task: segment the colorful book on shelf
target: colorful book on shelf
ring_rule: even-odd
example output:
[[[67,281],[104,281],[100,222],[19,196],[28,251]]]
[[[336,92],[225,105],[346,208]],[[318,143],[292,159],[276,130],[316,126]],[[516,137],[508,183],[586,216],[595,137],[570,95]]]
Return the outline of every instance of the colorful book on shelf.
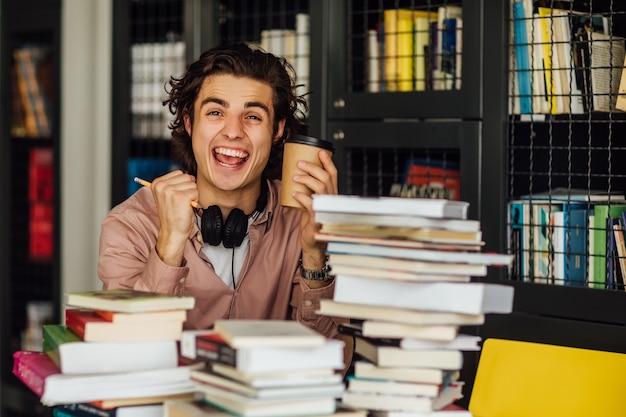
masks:
[[[233,367],[242,372],[249,373],[285,372],[319,369],[343,369],[343,342],[338,340],[328,340],[322,346],[306,347],[257,347],[233,348],[217,333],[201,334],[196,337],[196,358],[211,363],[219,363]]]
[[[405,192],[412,196],[447,199],[452,200],[460,200],[460,171],[459,164],[454,162],[424,159],[410,159],[406,161],[403,183],[401,186],[401,191],[397,192],[392,191],[390,195],[395,195],[403,197]]]
[[[66,326],[79,336],[83,340],[87,342],[141,342],[156,341],[179,340],[182,333],[183,325],[183,321],[141,322],[133,323],[126,322],[116,323],[108,321],[95,313],[91,310],[87,309],[80,309],[70,308],[65,310],[65,320]]]
[[[128,313],[146,312],[164,310],[183,309],[188,310],[193,308],[195,303],[195,298],[187,296],[179,296],[171,294],[157,293],[125,289],[118,289],[116,290],[100,290],[81,292],[74,292],[66,294],[66,305],[72,307],[121,312]]]
[[[431,25],[437,21],[437,13],[424,10],[416,10],[414,13],[414,67],[415,91],[426,91],[429,83],[428,81],[432,76],[431,72],[433,68],[429,68],[430,56],[432,52],[431,47]]]
[[[424,283],[383,280],[351,276],[337,275],[335,279],[335,290],[333,300],[340,302],[411,309],[415,310],[451,312],[471,314],[492,313],[508,314],[512,311],[514,288],[507,285],[487,283],[466,283],[440,282]]]
[[[62,373],[73,374],[106,373],[155,369],[175,367],[178,363],[178,354],[176,340],[147,342],[85,342],[75,333],[62,324],[47,324],[42,327],[44,352],[51,357]]]
[[[436,397],[419,396],[395,394],[367,392],[353,391],[347,390],[342,397],[342,403],[350,407],[383,411],[400,411],[430,413],[448,405],[463,397],[462,391],[464,384],[459,382],[451,384],[440,391]]]
[[[414,12],[410,9],[385,9],[383,13],[384,37],[384,77],[386,85],[385,90],[390,92],[401,91],[408,91],[412,90],[413,70],[412,71],[413,50],[413,18]]]
[[[593,208],[593,225],[592,229],[593,246],[590,246],[590,262],[593,262],[593,271],[594,275],[591,277],[591,285],[595,288],[606,288],[607,254],[607,220],[609,217],[618,218],[626,211],[626,204],[619,204],[595,204]]]
[[[515,1],[512,6],[514,21],[514,42],[517,83],[519,91],[520,114],[533,114],[532,101],[532,84],[530,60],[530,46],[529,37],[527,31],[527,25],[524,5],[522,1]]]
[[[442,199],[392,197],[368,197],[353,195],[314,194],[313,199],[313,212],[338,212],[358,214],[397,215],[405,215],[422,217],[441,218],[459,219],[463,220],[467,218],[468,202]]]
[[[430,325],[483,325],[485,318],[484,314],[469,314],[445,312],[430,312],[410,310],[391,306],[392,307],[377,306],[364,304],[339,302],[332,299],[320,299],[320,308],[316,313],[330,316],[339,317],[354,318],[366,320],[376,320],[425,326]]]
[[[193,392],[193,384],[190,379],[190,368],[182,367],[143,371],[115,373],[78,375],[62,374],[49,356],[43,352],[16,351],[13,356],[13,373],[40,398],[43,405],[50,406],[61,404],[98,401],[104,399],[146,397],[165,395],[189,393]]]

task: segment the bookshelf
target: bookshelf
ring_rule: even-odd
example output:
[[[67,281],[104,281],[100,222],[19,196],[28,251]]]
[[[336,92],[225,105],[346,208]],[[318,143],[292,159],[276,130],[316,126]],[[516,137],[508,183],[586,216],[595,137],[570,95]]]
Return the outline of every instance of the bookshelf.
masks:
[[[299,12],[310,14],[310,60],[309,133],[335,141],[335,161],[341,173],[340,192],[364,195],[388,195],[404,175],[408,160],[420,159],[460,169],[460,198],[471,203],[469,216],[481,221],[487,251],[508,252],[509,246],[507,202],[529,193],[538,193],[550,187],[593,188],[624,191],[623,149],[619,139],[624,135],[624,115],[619,111],[546,114],[515,114],[514,105],[516,71],[510,55],[514,50],[510,1],[493,0],[470,1],[341,1],[335,0],[282,2],[230,1],[181,1],[181,33],[188,61],[221,40],[259,41],[263,29],[291,29]],[[625,292],[518,281],[498,270],[486,278],[516,287],[515,312],[507,316],[491,316],[480,330],[482,337],[493,336],[625,352],[625,316],[621,313]],[[377,35],[386,10],[406,8],[423,12],[432,12],[462,6],[462,29],[456,32],[463,45],[460,51],[461,81],[448,90],[416,85],[407,91],[380,91],[371,91],[368,47],[380,39]],[[119,167],[133,154],[166,153],[166,140],[140,140],[131,136],[129,89],[116,89],[114,124],[114,166]],[[114,2],[116,28],[114,46],[114,85],[130,85],[129,47],[134,19],[130,5],[148,7],[163,1]],[[610,16],[615,37],[626,29],[624,6],[608,0],[572,1],[572,7],[591,7]],[[118,169],[114,176],[112,193],[114,203],[125,197],[127,174]],[[478,358],[469,356],[464,371],[471,376]],[[379,50],[378,71],[383,60]]]
[[[32,1],[22,2],[1,2],[1,48],[3,52],[0,69],[4,83],[1,123],[2,129],[0,147],[2,174],[0,181],[3,198],[0,209],[1,280],[0,359],[1,415],[38,416],[51,415],[23,385],[12,374],[12,352],[21,348],[37,349],[41,342],[39,336],[41,323],[58,319],[60,300],[59,202],[60,170],[59,111],[60,1]]]

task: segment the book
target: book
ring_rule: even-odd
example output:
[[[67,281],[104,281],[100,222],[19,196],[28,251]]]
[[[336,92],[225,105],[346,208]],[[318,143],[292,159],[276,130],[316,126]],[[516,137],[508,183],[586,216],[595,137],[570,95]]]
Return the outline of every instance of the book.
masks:
[[[287,320],[240,320],[216,320],[213,328],[228,344],[234,348],[257,347],[319,347],[326,343],[327,339],[321,334],[297,321]]]
[[[458,264],[447,262],[432,262],[417,260],[369,256],[368,254],[359,255],[336,253],[329,253],[328,258],[328,263],[333,269],[340,265],[355,267],[364,267],[388,270],[393,270],[407,272],[418,275],[458,275],[463,277],[472,276],[485,276],[487,272],[487,266],[478,264]],[[407,274],[408,280],[421,280],[419,276],[412,278]]]
[[[444,262],[454,263],[502,266],[509,266],[513,259],[512,255],[487,252],[467,252],[436,250],[414,249],[384,246],[385,245],[371,245],[343,242],[338,242],[332,241],[328,243],[326,251],[331,254],[348,254],[375,257],[397,258],[428,262]]]
[[[394,92],[397,91],[409,91],[413,89],[413,27],[414,11],[410,9],[385,9],[383,12],[384,36],[384,78],[386,82],[386,91]]]
[[[96,401],[104,399],[144,397],[187,393],[191,393],[194,387],[190,379],[190,367],[181,367],[153,370],[116,373],[75,375],[61,373],[49,356],[42,352],[17,351],[13,355],[13,372],[15,376],[40,397],[42,404],[49,406],[68,403],[75,403]]]
[[[334,211],[317,211],[315,214],[315,221],[324,224],[362,224],[395,227],[432,228],[462,232],[476,232],[480,231],[480,222],[476,220],[463,219],[441,219],[417,216],[413,214],[405,215],[398,214],[354,213]]]
[[[74,332],[83,340],[87,342],[127,342],[179,340],[181,336],[183,327],[183,322],[179,321],[168,321],[148,323],[136,322],[116,323],[110,322],[95,313],[91,310],[70,308],[65,310],[65,320],[66,326]]]
[[[343,369],[344,365],[343,358],[344,343],[339,340],[328,340],[322,346],[306,347],[258,347],[236,348],[230,346],[218,333],[198,335],[196,339],[196,358],[211,363],[219,363],[234,367],[240,372],[251,373],[258,373],[320,369]]]
[[[591,31],[587,33],[590,41],[587,45],[589,49],[590,61],[590,70],[592,93],[592,103],[594,111],[603,112],[607,112],[614,111],[618,95],[623,65],[626,53],[625,48],[625,38],[614,34],[607,34]]]
[[[590,245],[590,262],[593,262],[593,276],[591,276],[591,285],[595,288],[605,288],[606,283],[607,253],[606,249],[607,245],[607,219],[610,217],[620,217],[622,213],[626,211],[626,204],[595,204],[593,208],[593,224],[590,225],[593,237],[593,246]]]
[[[346,391],[342,397],[342,404],[352,407],[373,410],[406,411],[432,412],[452,403],[462,397],[463,383],[455,383],[448,386],[441,391],[437,397],[398,395],[375,393],[367,393]]]
[[[335,412],[336,406],[336,401],[334,397],[330,395],[326,396],[284,399],[262,399],[249,397],[208,385],[204,385],[201,389],[201,395],[203,400],[219,408],[240,416],[247,417],[276,417],[283,416],[288,417],[304,415],[331,414]]]
[[[434,368],[420,367],[408,367],[401,365],[396,367],[390,366],[379,366],[364,360],[356,360],[354,364],[354,376],[360,378],[400,381],[440,385],[447,385],[458,380],[460,373],[458,370],[446,370]]]
[[[344,265],[332,264],[332,270],[333,274],[352,275],[380,279],[387,279],[407,281],[424,282],[436,281],[459,282],[469,282],[472,278],[467,275],[424,274],[392,269],[377,268],[365,266],[363,267],[348,265]]]
[[[398,215],[403,215],[434,218],[446,218],[463,220],[467,218],[468,202],[442,199],[416,198],[390,197],[368,197],[352,195],[313,194],[313,208],[314,212],[324,211],[329,212],[339,212],[359,214]]]
[[[140,397],[120,398],[98,399],[100,400],[89,401],[93,405],[103,409],[113,409],[121,407],[125,407],[143,405],[163,403],[170,400],[183,401],[192,401],[195,397],[195,392],[188,392],[180,394],[173,394],[153,395]]]
[[[132,313],[180,309],[189,310],[193,308],[195,303],[195,298],[188,296],[180,296],[169,294],[147,292],[127,289],[119,289],[115,290],[100,290],[81,292],[75,292],[66,294],[65,304],[72,307],[85,308],[97,310],[104,310],[127,313]]]
[[[428,384],[396,381],[390,380],[381,380],[353,377],[348,377],[347,382],[347,390],[351,392],[376,393],[380,394],[399,395],[414,396],[435,397],[440,393],[442,386],[434,384]]]
[[[591,203],[602,202],[623,202],[626,198],[623,192],[615,191],[609,193],[605,190],[586,189],[562,187],[558,187],[548,191],[525,195],[521,197],[522,200],[531,201],[537,201],[544,202],[553,200],[557,202],[587,202]]]
[[[441,339],[412,337],[407,334],[403,336],[402,335],[388,336],[374,336],[364,333],[363,328],[363,323],[356,322],[352,323],[341,323],[338,330],[340,333],[368,339],[375,339],[380,343],[390,346],[394,346],[409,350],[430,349],[436,348],[439,349],[449,349],[467,351],[475,351],[480,350],[479,341],[480,343],[481,337],[456,333],[452,339]]]
[[[339,302],[332,299],[320,299],[320,307],[317,313],[330,316],[362,319],[379,320],[417,325],[483,325],[485,318],[483,313],[473,314],[469,314],[446,312],[429,312],[417,311],[401,308],[368,305],[364,304]]]
[[[527,25],[524,5],[522,1],[515,1],[512,6],[514,22],[515,73],[517,77],[517,84],[519,88],[519,92],[520,114],[533,114],[532,101],[532,92],[531,69],[530,60],[531,60],[529,36],[527,32]]]
[[[375,237],[400,240],[411,240],[434,243],[461,244],[472,245],[479,248],[482,243],[482,232],[462,232],[438,229],[436,228],[420,228],[391,226],[327,223],[322,225],[320,232],[331,235],[348,236]]]
[[[430,69],[428,69],[429,58],[431,46],[431,24],[437,20],[437,14],[433,12],[421,11],[414,11],[414,29],[415,33],[414,40],[414,72],[415,84],[414,89],[417,91],[423,91],[427,90]]]
[[[157,311],[142,313],[121,313],[112,311],[96,310],[92,310],[95,314],[110,322],[117,323],[139,323],[152,322],[175,321],[185,322],[187,315],[187,310],[183,309],[178,310],[169,310]]]
[[[338,275],[335,279],[335,290],[333,300],[340,302],[428,311],[438,311],[471,314],[498,313],[506,314],[512,312],[514,289],[509,285],[473,282],[467,283],[454,283],[440,282],[424,283],[381,280],[344,275]]]
[[[615,227],[620,228],[620,218],[613,218],[609,217],[607,220],[606,230],[607,236],[607,262],[606,287],[608,289],[622,288],[624,279],[623,278],[619,264],[619,260],[616,236],[614,229]]]
[[[197,400],[195,401],[168,401],[164,404],[166,416],[171,417],[233,417],[232,413],[226,412],[219,409],[212,405],[201,400]],[[367,411],[365,410],[348,409],[343,407],[338,406],[334,413],[330,414],[310,416],[313,417],[367,417]]]
[[[447,341],[448,342],[454,340],[458,333],[458,326],[452,325],[417,325],[388,321],[362,320],[357,322],[343,323],[339,324],[339,332],[346,334],[355,335],[373,338],[393,338],[397,339],[408,338],[413,338],[427,340]]]
[[[404,175],[402,184],[393,183],[390,195],[397,197],[421,197],[436,198],[454,200],[460,200],[460,168],[458,163],[444,160],[418,159],[408,159],[405,164]]]
[[[458,370],[462,368],[463,358],[462,352],[458,350],[441,349],[439,348],[414,350],[405,349],[395,346],[390,346],[384,342],[380,342],[374,339],[359,337],[355,337],[355,343],[354,352],[363,358],[381,367],[397,367],[404,366],[409,368],[413,367],[424,368],[433,368],[449,370]]]
[[[180,351],[180,355],[184,358],[192,360],[196,360],[196,339],[198,335],[205,334],[211,334],[216,333],[211,329],[202,329],[200,330],[184,329],[181,335],[179,346]]]
[[[44,351],[51,357],[62,373],[73,374],[106,373],[145,370],[176,367],[178,362],[178,352],[175,340],[147,342],[84,342],[79,336],[63,325],[57,324],[47,324],[42,327],[43,335]]]
[[[456,404],[451,404],[440,409],[430,412],[404,411],[374,410],[369,413],[369,417],[473,417],[473,414],[468,410],[455,405]]]
[[[200,383],[196,385],[196,392],[203,392],[204,388],[208,386],[211,391],[215,388],[219,388],[253,398],[266,399],[283,399],[304,398],[325,396],[340,397],[344,390],[344,385],[341,379],[332,383],[327,383],[308,385],[303,386],[297,385],[288,385],[269,387],[253,387],[242,382],[236,381],[204,369],[191,371],[191,379]]]
[[[54,407],[55,410],[61,410],[68,415],[76,417],[158,417],[162,417],[164,412],[163,404],[152,404],[133,406],[126,406],[109,409],[104,409],[90,403],[77,403],[73,404],[67,404],[59,405]]]
[[[333,384],[341,381],[341,375],[330,368],[323,368],[310,370],[296,371],[282,371],[262,373],[250,373],[242,372],[233,367],[218,363],[211,363],[209,367],[213,373],[220,375],[254,388],[268,388],[290,386],[304,386],[324,384]]]

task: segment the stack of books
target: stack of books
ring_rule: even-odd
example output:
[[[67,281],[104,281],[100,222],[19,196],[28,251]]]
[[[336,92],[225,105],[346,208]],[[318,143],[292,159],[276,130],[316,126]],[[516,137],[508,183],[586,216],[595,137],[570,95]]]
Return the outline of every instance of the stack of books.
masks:
[[[511,264],[513,256],[482,252],[483,243],[479,222],[467,219],[468,202],[450,200],[390,197],[364,197],[340,195],[314,195],[313,204],[316,221],[322,224],[316,239],[327,242],[328,261],[335,278],[334,298],[321,300],[319,314],[347,318],[351,321],[340,326],[340,332],[354,337],[357,361],[342,399],[343,405],[366,410],[376,417],[437,415],[472,415],[465,411],[442,411],[463,396],[463,382],[458,379],[463,363],[463,351],[480,350],[480,337],[460,332],[461,327],[482,325],[486,313],[508,313],[512,310],[513,290],[510,286],[477,282],[471,278],[486,275],[488,266],[506,266]]]
[[[217,320],[212,331],[192,333],[195,343],[195,359],[204,362],[205,368],[192,370],[191,377],[204,404],[241,416],[324,416],[328,415],[365,416],[364,412],[358,411],[335,414],[337,401],[343,394],[345,388],[340,371],[344,368],[343,354],[344,344],[341,340],[331,340],[296,321],[268,320]],[[175,408],[181,407],[174,402],[165,406]],[[188,408],[193,405],[183,404]]]
[[[54,416],[163,416],[163,401],[169,399],[194,399],[194,385],[191,380],[191,367],[179,365],[178,342],[181,337],[187,310],[193,308],[195,298],[127,290],[110,290],[67,294],[64,324],[43,324],[43,351],[15,351],[13,373],[40,397],[42,404],[53,407]]]

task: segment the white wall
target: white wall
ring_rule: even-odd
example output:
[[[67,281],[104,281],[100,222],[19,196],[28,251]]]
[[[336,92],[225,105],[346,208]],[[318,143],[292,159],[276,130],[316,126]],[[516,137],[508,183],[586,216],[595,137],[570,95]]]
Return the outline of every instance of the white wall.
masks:
[[[99,223],[110,207],[111,99],[112,0],[62,0],[61,77],[61,287],[63,292],[98,289],[101,285],[97,277],[98,241],[100,229]]]

